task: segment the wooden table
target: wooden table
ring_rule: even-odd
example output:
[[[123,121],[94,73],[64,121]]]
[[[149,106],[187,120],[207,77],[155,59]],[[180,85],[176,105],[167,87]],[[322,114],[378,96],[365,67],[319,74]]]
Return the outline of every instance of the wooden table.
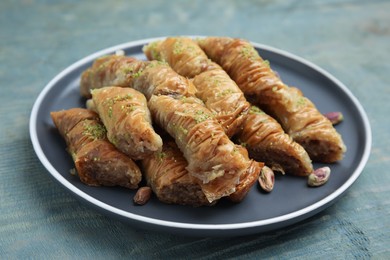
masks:
[[[0,108],[0,256],[5,259],[38,258],[82,259],[99,258],[266,258],[308,258],[331,259],[371,258],[382,259],[390,257],[390,147],[389,123],[390,101],[390,1],[348,1],[344,0],[322,1],[162,1],[40,1],[36,0],[0,1],[0,77],[1,83]],[[185,237],[142,230],[101,214],[91,207],[82,204],[50,176],[35,155],[29,136],[28,125],[31,109],[36,98],[45,85],[64,68],[87,55],[104,48],[124,42],[167,35],[223,35],[245,38],[291,52],[322,67],[344,83],[360,101],[369,116],[373,134],[373,146],[369,161],[358,180],[336,204],[303,222],[273,232],[235,238],[203,238]]]

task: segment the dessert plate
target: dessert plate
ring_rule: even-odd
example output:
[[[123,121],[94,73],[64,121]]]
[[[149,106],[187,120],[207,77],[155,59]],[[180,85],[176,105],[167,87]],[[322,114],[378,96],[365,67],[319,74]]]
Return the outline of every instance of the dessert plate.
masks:
[[[300,88],[307,97],[312,100],[321,112],[342,111],[345,120],[336,127],[348,149],[344,159],[338,163],[329,165],[332,171],[330,179],[325,185],[315,188],[307,187],[306,178],[276,175],[275,189],[269,194],[264,193],[255,185],[244,200],[239,205],[223,200],[213,207],[194,207],[162,204],[154,196],[145,206],[135,206],[132,201],[135,191],[117,187],[90,187],[80,182],[78,178],[69,173],[74,166],[71,157],[67,154],[65,143],[57,131],[50,117],[50,112],[75,107],[85,107],[85,100],[79,95],[79,82],[81,73],[98,57],[123,50],[127,56],[133,56],[140,59],[146,59],[141,48],[150,42],[162,38],[155,38],[130,42],[111,47],[90,55],[71,65],[50,81],[44,88],[36,100],[31,113],[30,122],[30,135],[33,147],[39,159],[49,173],[57,181],[77,197],[105,214],[127,221],[136,227],[172,233],[201,236],[236,236],[264,232],[284,227],[303,220],[319,212],[332,204],[346,192],[361,174],[370,154],[371,146],[371,128],[366,114],[361,105],[346,86],[321,68],[295,55],[264,45],[253,43],[260,55],[269,61],[272,68],[277,72],[286,84]],[[324,165],[314,164],[315,169]]]

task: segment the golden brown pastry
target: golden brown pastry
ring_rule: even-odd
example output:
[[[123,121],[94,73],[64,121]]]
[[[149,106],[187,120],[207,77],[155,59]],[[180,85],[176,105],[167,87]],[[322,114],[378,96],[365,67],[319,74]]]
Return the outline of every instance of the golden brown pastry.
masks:
[[[158,61],[150,61],[148,65],[133,82],[132,86],[129,86],[143,93],[146,97],[149,100],[152,95],[180,95],[188,97],[195,96],[196,89],[190,80],[177,74],[167,63]]]
[[[186,168],[188,163],[174,141],[171,139],[165,141],[161,152],[156,152],[142,160],[142,167],[145,179],[159,200],[165,203],[172,204],[189,205],[193,206],[212,205],[205,196],[197,179],[189,174]]]
[[[255,161],[256,160],[250,160],[250,163],[244,173],[241,174],[239,182],[237,186],[236,187],[236,191],[229,196],[230,200],[237,203],[242,201],[248,193],[253,185],[256,183],[259,177],[261,171],[264,165],[264,163]],[[248,152],[245,148],[241,146],[237,146],[237,149],[239,149],[241,154],[249,161]]]
[[[208,205],[207,206],[213,205],[218,201],[209,202],[205,196],[202,189],[202,183],[196,178],[189,174],[186,168],[188,164],[182,153],[177,146],[173,139],[164,137],[165,140],[162,151],[154,154],[142,160],[142,167],[145,179],[160,201],[170,204],[190,205],[195,207]],[[262,165],[252,160],[250,165],[241,176],[235,192],[228,197],[232,202],[239,202],[243,200],[251,188],[257,181]]]
[[[179,37],[169,37],[161,41],[156,41],[151,43],[142,49],[149,60],[157,60],[166,62],[180,75],[190,78],[194,77],[205,71],[216,69],[221,67],[219,65],[211,61],[207,56],[191,38]]]
[[[316,108],[310,100],[303,96],[301,92],[296,89],[285,85],[277,75],[271,69],[268,62],[262,59],[254,48],[249,42],[239,39],[212,37],[198,40],[199,45],[211,59],[223,67],[250,100],[252,102],[258,105],[268,114],[277,119],[287,133],[297,142],[303,146],[310,156],[313,161],[329,163],[341,160],[346,149],[341,137],[333,127],[329,120],[324,117]]]
[[[206,106],[214,115],[223,128],[227,136],[231,137],[236,134],[244,119],[245,114],[249,111],[250,105],[246,100],[243,93],[238,87],[222,69],[218,69],[214,70],[206,71],[196,76],[193,80],[193,82],[197,89],[197,97],[204,101]]]
[[[91,97],[90,90],[109,86],[128,87],[136,89],[145,95],[148,100],[152,94],[178,94],[186,96],[193,96],[196,91],[194,86],[188,82],[188,79],[181,77],[171,69],[167,63],[156,61],[143,61],[130,57],[114,55],[109,55],[97,59],[90,68],[84,71],[81,77],[80,88],[81,95],[87,98]]]
[[[168,38],[162,41],[152,43],[144,48],[144,52],[149,59],[155,58],[167,61],[171,66],[184,76],[190,77],[195,75],[193,82],[197,89],[196,96],[204,101],[205,105],[214,115],[217,120],[222,126],[226,134],[230,137],[236,134],[239,129],[243,124],[250,107],[250,103],[246,99],[243,93],[237,85],[222,68],[217,65],[213,66],[196,42],[189,38],[176,37],[178,38]],[[284,172],[288,170],[287,172],[298,175],[306,175],[312,171],[312,166],[309,157],[303,148],[286,135],[278,123],[269,116],[264,113],[258,116],[251,114],[248,118],[259,119],[252,122],[246,120],[246,126],[241,133],[244,144],[249,139],[248,147],[250,151],[251,158],[264,162],[274,169]],[[183,51],[177,52],[175,47],[179,46]],[[186,67],[181,64],[182,59],[186,60]],[[279,156],[287,154],[290,152],[288,158]],[[192,68],[191,73],[183,68]],[[261,154],[265,152],[269,152],[269,154]],[[256,129],[250,129],[256,126]]]
[[[202,101],[194,97],[195,89],[192,83],[172,70],[167,64],[157,61],[152,61],[146,66],[139,70],[136,77],[131,76],[129,80],[125,82],[127,87],[131,87],[141,91],[148,99],[152,94],[154,95],[149,102],[155,121],[170,133],[174,137],[185,157],[189,161],[188,169],[191,175],[200,180],[203,192],[210,203],[222,197],[227,196],[235,192],[237,183],[239,183],[241,174],[248,168],[252,161],[244,157],[226,135],[209,110],[205,108]],[[120,59],[126,59],[122,56],[114,58],[105,69],[111,71],[106,75],[115,75],[114,71],[119,70]],[[179,122],[163,124],[162,119],[166,119],[171,117],[171,115],[178,115],[179,117],[172,116]],[[181,112],[177,113],[176,109],[178,104],[183,105],[179,108],[184,108]],[[164,100],[168,102],[157,102],[157,100]],[[155,119],[162,115],[160,121]],[[99,72],[94,75],[99,78]],[[110,76],[110,80],[117,80]],[[107,82],[103,78],[100,82]],[[94,104],[99,112],[98,105]],[[184,116],[186,112],[190,116]],[[209,161],[204,164],[205,159]],[[188,136],[185,134],[188,130]],[[132,62],[128,62],[126,66]]]
[[[197,90],[196,96],[205,102],[206,107],[215,115],[215,117],[222,126],[229,137],[233,136],[242,122],[243,116],[248,110],[250,105],[246,100],[242,92],[235,83],[218,64],[211,62],[199,46],[191,38],[177,37],[171,37],[161,41],[152,42],[143,49],[146,56],[150,59],[164,60],[179,74],[188,78],[193,78],[193,82]]]
[[[261,161],[274,170],[300,176],[308,176],[313,170],[312,164],[309,156],[302,146],[292,140],[292,138],[284,132],[282,128],[278,122],[255,106],[252,106],[249,112],[245,117],[241,130],[237,135],[239,142],[248,150],[250,157],[258,161]]]
[[[82,182],[88,185],[93,186],[105,185],[106,186],[113,186],[117,185],[132,189],[137,188],[141,178],[141,173],[137,165],[127,156],[116,149],[106,138],[106,131],[98,116],[95,112],[80,108],[73,108],[73,109],[51,112],[52,120],[67,144],[67,149],[73,159],[79,177]]]
[[[94,106],[107,130],[107,137],[119,150],[126,154],[131,158],[135,160],[139,160],[144,158],[148,155],[162,149],[162,138],[153,130],[151,117],[145,96],[141,93],[131,88],[111,87],[97,89],[92,90],[92,98]]]
[[[214,118],[212,113],[205,107],[199,99],[191,97],[174,96],[157,96],[153,95],[148,103],[154,122],[167,131],[175,140],[179,148],[183,153],[188,163],[187,169],[191,175],[197,178],[203,183],[202,188],[207,198],[210,202],[231,194],[235,191],[241,175],[248,167],[250,162],[225,134],[221,126]]]
[[[82,73],[80,83],[80,94],[87,98],[91,98],[91,90],[108,86],[117,86],[126,87],[131,83],[133,79],[139,76],[139,72],[143,70],[144,67],[149,64],[134,58],[118,55],[106,55],[108,56],[103,56],[95,60],[90,68],[87,69]]]

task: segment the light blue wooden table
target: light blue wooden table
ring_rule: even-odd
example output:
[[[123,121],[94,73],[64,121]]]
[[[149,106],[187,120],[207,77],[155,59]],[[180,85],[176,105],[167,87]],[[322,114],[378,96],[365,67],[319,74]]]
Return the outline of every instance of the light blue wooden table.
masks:
[[[161,1],[83,1],[5,0],[0,2],[0,80],[1,84],[0,107],[0,259],[44,258],[77,259],[149,258],[294,258],[343,259],[360,258],[390,259],[390,119],[390,1],[333,0],[323,1]],[[359,100],[367,112],[373,130],[373,146],[371,156],[360,178],[336,204],[306,221],[273,232],[236,238],[194,238],[139,230],[127,224],[108,217],[81,203],[51,177],[36,157],[29,138],[28,121],[33,103],[44,86],[58,73],[72,63],[91,53],[116,44],[140,39],[167,35],[222,35],[245,38],[291,52],[319,65],[344,83]]]

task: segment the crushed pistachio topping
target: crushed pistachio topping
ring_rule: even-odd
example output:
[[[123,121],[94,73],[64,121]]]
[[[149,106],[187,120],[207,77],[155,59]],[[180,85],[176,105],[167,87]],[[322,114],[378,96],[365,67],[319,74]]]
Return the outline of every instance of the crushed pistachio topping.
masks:
[[[249,109],[249,114],[264,114],[264,113],[261,109],[256,106],[251,106],[250,111]]]
[[[134,111],[137,108],[132,104],[124,104],[126,105],[121,105],[121,111],[125,113],[127,114],[125,115],[127,115]]]
[[[297,105],[300,106],[304,106],[306,104],[306,100],[305,97],[300,97],[297,101]]]
[[[178,129],[179,131],[186,135],[187,135],[188,132],[189,131],[182,126],[179,126]]]
[[[241,51],[241,55],[248,59],[252,60],[259,57],[258,53],[257,52],[252,46],[249,45],[247,46],[242,47]]]
[[[175,42],[173,46],[173,53],[177,55],[177,54],[181,54],[184,50],[184,49],[182,41],[179,40]]]
[[[130,94],[118,95],[117,96],[112,98],[108,97],[104,102],[105,105],[107,105],[111,106],[117,103],[118,102],[124,101],[130,99],[134,98],[133,97],[133,95],[129,93]]]
[[[216,87],[221,86],[222,83],[221,82],[219,79],[214,79],[213,84],[214,82],[215,86],[218,86]]]
[[[161,55],[156,49],[152,49],[151,52],[152,59],[159,60],[159,61],[162,60]]]
[[[90,125],[92,124],[84,124],[84,130],[83,135],[87,135],[90,136],[94,139],[103,139],[106,135],[106,130],[104,126],[100,124]]]
[[[267,67],[270,67],[270,63],[269,60],[263,60],[263,65]]]
[[[195,119],[196,123],[200,123],[210,118],[210,115],[206,114],[204,111],[200,110],[199,110],[197,111],[196,111],[194,119]]]
[[[108,117],[111,118],[112,118],[113,113],[113,109],[112,106],[109,106],[108,111]]]
[[[230,94],[234,93],[234,90],[230,89],[226,89],[221,92],[217,94],[217,97],[223,97]]]
[[[132,67],[126,67],[122,69],[122,72],[125,74],[132,74],[134,72],[134,68]]]
[[[166,153],[162,152],[158,152],[156,155],[160,162],[165,158],[166,158]]]
[[[131,67],[126,67],[122,69],[122,72],[127,75],[133,78],[137,78],[138,77],[142,74],[143,70],[141,67],[141,69],[137,69],[133,67],[129,66]]]
[[[155,41],[146,46],[144,46],[143,51],[145,52],[150,51],[151,57],[152,59],[157,60],[161,60],[161,56],[158,50],[158,44],[160,44],[160,41]]]
[[[146,68],[154,68],[160,66],[169,66],[167,62],[164,60],[156,60],[158,61],[153,61],[148,64]]]
[[[143,70],[139,70],[138,72],[134,73],[131,75],[133,78],[137,78],[142,74]]]

